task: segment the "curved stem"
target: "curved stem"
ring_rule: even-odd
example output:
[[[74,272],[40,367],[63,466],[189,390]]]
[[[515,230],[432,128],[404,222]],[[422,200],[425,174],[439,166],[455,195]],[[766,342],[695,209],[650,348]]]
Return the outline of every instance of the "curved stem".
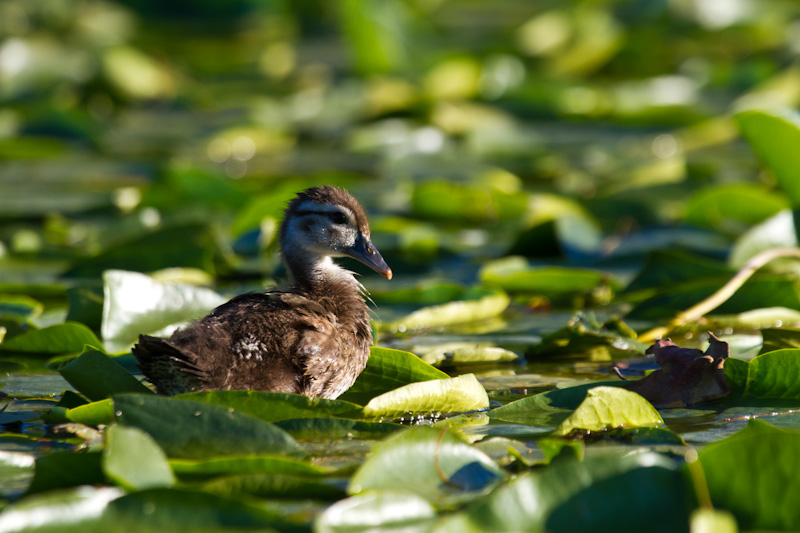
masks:
[[[696,321],[725,302],[759,269],[776,258],[787,257],[792,257],[800,259],[800,248],[773,248],[760,253],[750,259],[729,281],[713,294],[685,311],[679,313],[665,326],[655,328],[640,335],[639,340],[645,342],[652,342],[664,336],[671,331],[690,322]]]

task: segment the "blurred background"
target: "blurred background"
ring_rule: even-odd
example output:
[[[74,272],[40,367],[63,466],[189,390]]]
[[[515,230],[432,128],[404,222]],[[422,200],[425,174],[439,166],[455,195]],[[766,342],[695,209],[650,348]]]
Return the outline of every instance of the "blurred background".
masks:
[[[277,275],[273,233],[288,198],[305,186],[330,183],[349,188],[370,210],[375,241],[403,283],[442,277],[472,285],[485,261],[512,255],[545,262],[610,269],[622,284],[642,265],[647,249],[686,249],[716,259],[728,259],[733,245],[748,229],[789,207],[791,203],[740,136],[730,114],[749,106],[796,107],[800,101],[800,4],[794,1],[704,0],[479,1],[475,0],[189,1],[3,0],[0,11],[0,292],[28,294],[45,303],[64,304],[66,287],[101,288],[100,274],[109,267],[149,272],[168,267],[187,267],[175,276],[201,283],[255,283]],[[380,296],[380,280],[369,283]]]

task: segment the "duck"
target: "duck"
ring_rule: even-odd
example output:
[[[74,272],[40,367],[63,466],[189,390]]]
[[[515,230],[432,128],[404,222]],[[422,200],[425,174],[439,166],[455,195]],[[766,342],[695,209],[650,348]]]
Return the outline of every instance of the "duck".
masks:
[[[392,279],[392,271],[370,239],[370,227],[364,210],[355,198],[345,190],[330,185],[302,190],[289,202],[279,229],[280,253],[294,284],[287,289],[242,294],[219,306],[208,315],[166,338],[141,335],[132,350],[140,370],[158,393],[167,395],[210,390],[253,390],[299,394],[315,398],[335,399],[350,387],[365,367],[373,341],[366,290],[353,273],[336,263],[333,258],[348,257],[357,260],[388,279]]]

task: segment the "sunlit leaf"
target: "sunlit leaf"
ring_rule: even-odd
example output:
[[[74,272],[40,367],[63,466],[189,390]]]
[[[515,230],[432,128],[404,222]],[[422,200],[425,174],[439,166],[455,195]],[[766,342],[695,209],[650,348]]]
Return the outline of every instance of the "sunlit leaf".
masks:
[[[413,493],[388,489],[370,491],[344,499],[328,507],[315,521],[315,531],[322,533],[346,532],[351,533],[373,531],[377,529],[388,531],[402,531],[408,533],[424,533],[429,531],[436,516],[436,511],[428,501]]]
[[[471,373],[454,378],[412,383],[373,398],[364,408],[364,416],[376,418],[382,417],[391,418],[407,416],[462,412],[485,409],[489,407],[489,401],[485,390]]]
[[[127,490],[140,490],[157,487],[167,487],[175,484],[175,479],[164,452],[147,433],[137,428],[113,425],[107,428],[105,434],[105,446],[103,451],[102,464],[103,471],[107,477]]]
[[[741,268],[749,259],[766,250],[779,247],[796,247],[798,243],[794,213],[787,209],[752,227],[737,240],[730,251],[729,264],[735,268]]]
[[[0,513],[0,531],[31,533],[72,533],[101,531],[102,526],[98,527],[99,518],[109,502],[118,498],[124,494],[122,490],[114,487],[95,487],[87,485],[72,489],[51,491],[39,494],[17,501]],[[106,526],[113,527],[109,522]]]
[[[445,344],[421,347],[415,347],[414,351],[420,354],[422,360],[432,365],[451,364],[461,364],[514,361],[520,358],[515,352],[499,347],[481,343],[455,342]]]
[[[465,294],[466,299],[433,306],[424,307],[388,324],[381,324],[382,328],[394,331],[403,332],[441,327],[484,320],[501,314],[508,306],[510,302],[508,295],[501,291],[492,291],[477,289]]]
[[[156,332],[170,325],[203,316],[217,306],[224,303],[225,299],[210,289],[184,284],[167,284],[158,282],[146,275],[140,273],[114,270],[103,273],[105,294],[102,329],[103,338],[121,347],[133,344],[137,339],[139,334]]]
[[[439,379],[448,379],[449,375],[424,362],[413,353],[380,347],[372,347],[370,355],[365,368],[348,391],[339,398],[365,405],[371,398],[411,383]]]
[[[608,273],[589,269],[577,268],[549,267],[530,267],[526,265],[513,269],[503,268],[507,259],[500,262],[491,263],[482,269],[480,275],[481,280],[485,285],[499,287],[508,292],[527,292],[548,295],[579,294],[589,292],[600,285],[610,281]]]
[[[23,295],[14,295],[2,294],[0,297],[0,320],[9,320],[19,322],[25,321],[31,318],[39,316],[42,312],[44,308],[42,303],[30,297]]]
[[[555,431],[555,435],[566,435],[574,431],[601,431],[614,428],[629,427],[654,427],[664,425],[663,421],[657,410],[646,400],[637,394],[626,390],[620,387],[605,387],[599,386],[589,390],[585,399],[581,404]]]
[[[800,399],[800,349],[785,349],[775,351],[758,356],[749,362],[748,377],[745,392],[746,396],[757,398],[788,399]]]
[[[102,400],[68,409],[64,413],[65,418],[73,422],[80,423],[92,426],[97,426],[101,424],[107,424],[113,421],[114,413],[114,405],[111,399],[106,398]]]
[[[483,493],[506,476],[504,472],[483,453],[463,441],[452,432],[426,427],[416,427],[392,436],[374,447],[373,453],[352,477],[347,493],[356,494],[372,490],[399,489],[415,493],[433,503],[469,499]]]

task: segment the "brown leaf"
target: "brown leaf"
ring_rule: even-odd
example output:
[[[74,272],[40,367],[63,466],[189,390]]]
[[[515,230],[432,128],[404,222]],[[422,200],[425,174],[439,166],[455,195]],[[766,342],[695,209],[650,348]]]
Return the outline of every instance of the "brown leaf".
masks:
[[[731,390],[723,372],[724,361],[729,355],[729,347],[727,343],[719,340],[709,332],[711,342],[706,352],[696,349],[680,348],[669,339],[656,341],[645,353],[654,355],[660,368],[642,379],[622,386],[639,394],[659,408],[672,407],[686,407],[723,398],[729,394]]]

